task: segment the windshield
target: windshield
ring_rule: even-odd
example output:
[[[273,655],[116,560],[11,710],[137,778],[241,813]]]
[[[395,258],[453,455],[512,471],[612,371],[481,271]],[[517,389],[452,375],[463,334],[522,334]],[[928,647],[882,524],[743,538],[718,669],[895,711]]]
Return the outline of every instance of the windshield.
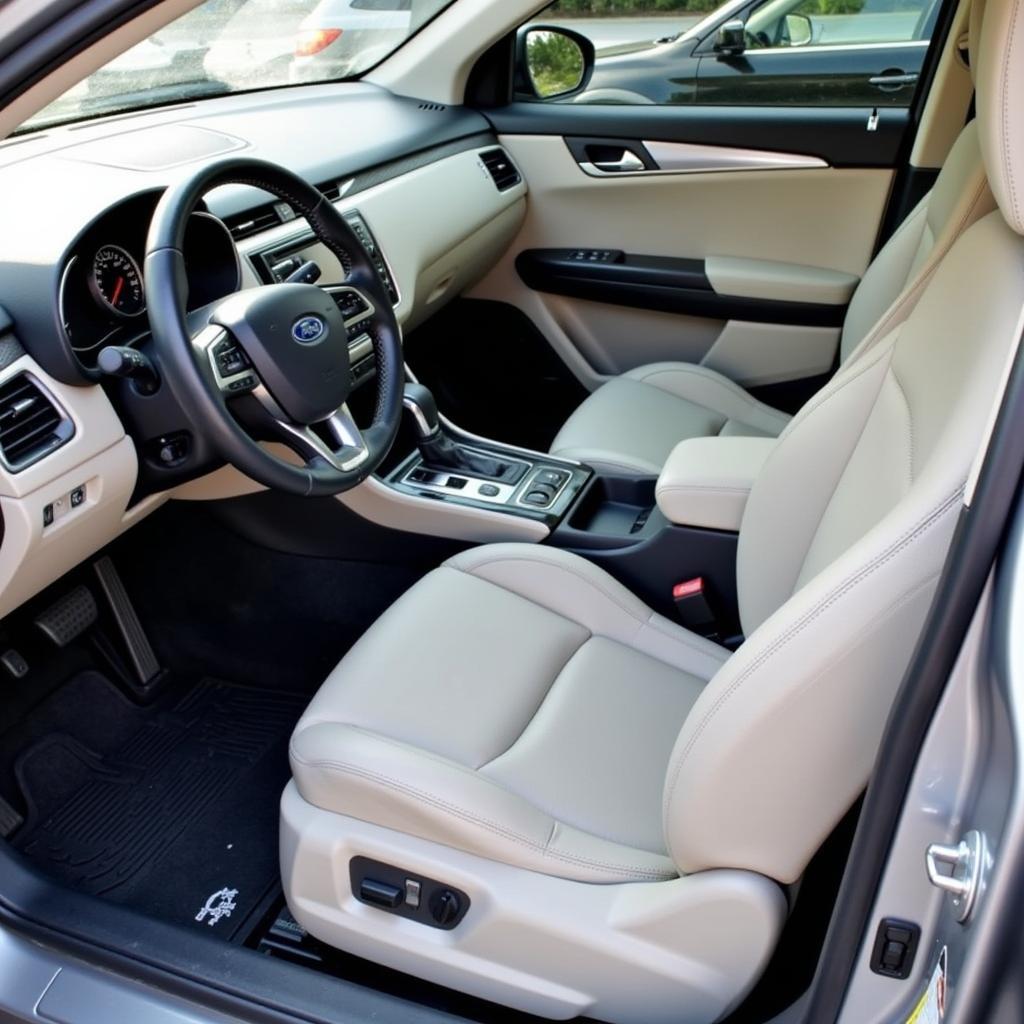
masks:
[[[250,90],[357,77],[388,56],[454,0],[207,0],[106,65],[21,126],[26,130],[113,113]]]

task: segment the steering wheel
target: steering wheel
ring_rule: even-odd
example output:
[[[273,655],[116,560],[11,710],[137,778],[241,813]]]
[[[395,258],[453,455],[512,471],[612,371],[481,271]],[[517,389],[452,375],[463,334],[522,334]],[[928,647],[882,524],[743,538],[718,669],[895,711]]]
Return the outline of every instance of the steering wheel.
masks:
[[[400,327],[377,269],[345,219],[319,191],[283,167],[255,159],[231,158],[208,166],[166,191],[155,210],[147,241],[145,275],[150,324],[161,368],[173,393],[197,430],[202,431],[226,461],[265,486],[304,496],[336,495],[359,484],[379,466],[394,442],[402,417],[403,363]],[[186,314],[187,279],[183,248],[187,219],[205,193],[225,184],[243,184],[264,190],[289,203],[348,270],[345,285],[321,288],[311,284],[283,283],[244,289],[200,311]],[[372,425],[359,429],[346,404],[353,388],[348,345],[349,327],[370,334],[376,359],[376,402]],[[259,440],[279,439],[301,457],[301,466],[266,449]]]

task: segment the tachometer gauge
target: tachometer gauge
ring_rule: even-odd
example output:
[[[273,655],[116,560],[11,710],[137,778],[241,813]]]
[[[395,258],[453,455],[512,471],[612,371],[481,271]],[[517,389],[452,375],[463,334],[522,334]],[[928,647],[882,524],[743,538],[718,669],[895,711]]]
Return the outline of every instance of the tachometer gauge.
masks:
[[[135,260],[120,246],[108,245],[99,249],[95,255],[89,283],[92,292],[99,303],[109,311],[120,317],[130,318],[138,316],[145,312],[145,299],[141,272]]]

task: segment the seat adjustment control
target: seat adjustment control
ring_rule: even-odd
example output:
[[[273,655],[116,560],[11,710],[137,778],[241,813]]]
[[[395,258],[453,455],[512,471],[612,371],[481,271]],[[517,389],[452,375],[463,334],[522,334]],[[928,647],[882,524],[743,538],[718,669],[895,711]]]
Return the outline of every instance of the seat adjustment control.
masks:
[[[386,908],[397,908],[404,902],[405,894],[402,889],[373,879],[363,878],[359,890],[360,899],[364,902]]]
[[[412,873],[407,869],[361,857],[353,857],[349,866],[351,890],[356,899],[375,910],[403,918],[431,928],[449,930],[456,928],[466,916],[471,904],[469,895],[445,883]]]
[[[433,897],[430,904],[431,913],[434,919],[439,925],[446,926],[458,918],[461,908],[461,903],[457,894],[449,889],[438,890]]]

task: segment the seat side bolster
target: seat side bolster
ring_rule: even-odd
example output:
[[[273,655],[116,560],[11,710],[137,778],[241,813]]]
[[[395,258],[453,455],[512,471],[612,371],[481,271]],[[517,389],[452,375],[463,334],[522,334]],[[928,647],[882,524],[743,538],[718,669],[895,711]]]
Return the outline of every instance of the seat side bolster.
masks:
[[[293,776],[302,798],[314,806],[530,870],[585,882],[610,884],[633,881],[660,881],[678,876],[673,864],[664,856],[618,844],[567,826],[472,769],[372,732],[341,723],[320,722],[294,734],[290,751]]]
[[[555,548],[516,544],[502,544],[473,549],[452,557],[446,565],[495,584],[583,626],[593,635],[612,639],[701,679],[709,680],[730,656],[728,651],[655,613],[607,573],[578,556]]]
[[[741,387],[722,374],[708,368],[679,362],[664,362],[642,366],[628,372],[626,377],[670,393],[676,397],[713,410],[726,420],[735,420],[776,435],[782,432],[791,417],[757,400]]]

